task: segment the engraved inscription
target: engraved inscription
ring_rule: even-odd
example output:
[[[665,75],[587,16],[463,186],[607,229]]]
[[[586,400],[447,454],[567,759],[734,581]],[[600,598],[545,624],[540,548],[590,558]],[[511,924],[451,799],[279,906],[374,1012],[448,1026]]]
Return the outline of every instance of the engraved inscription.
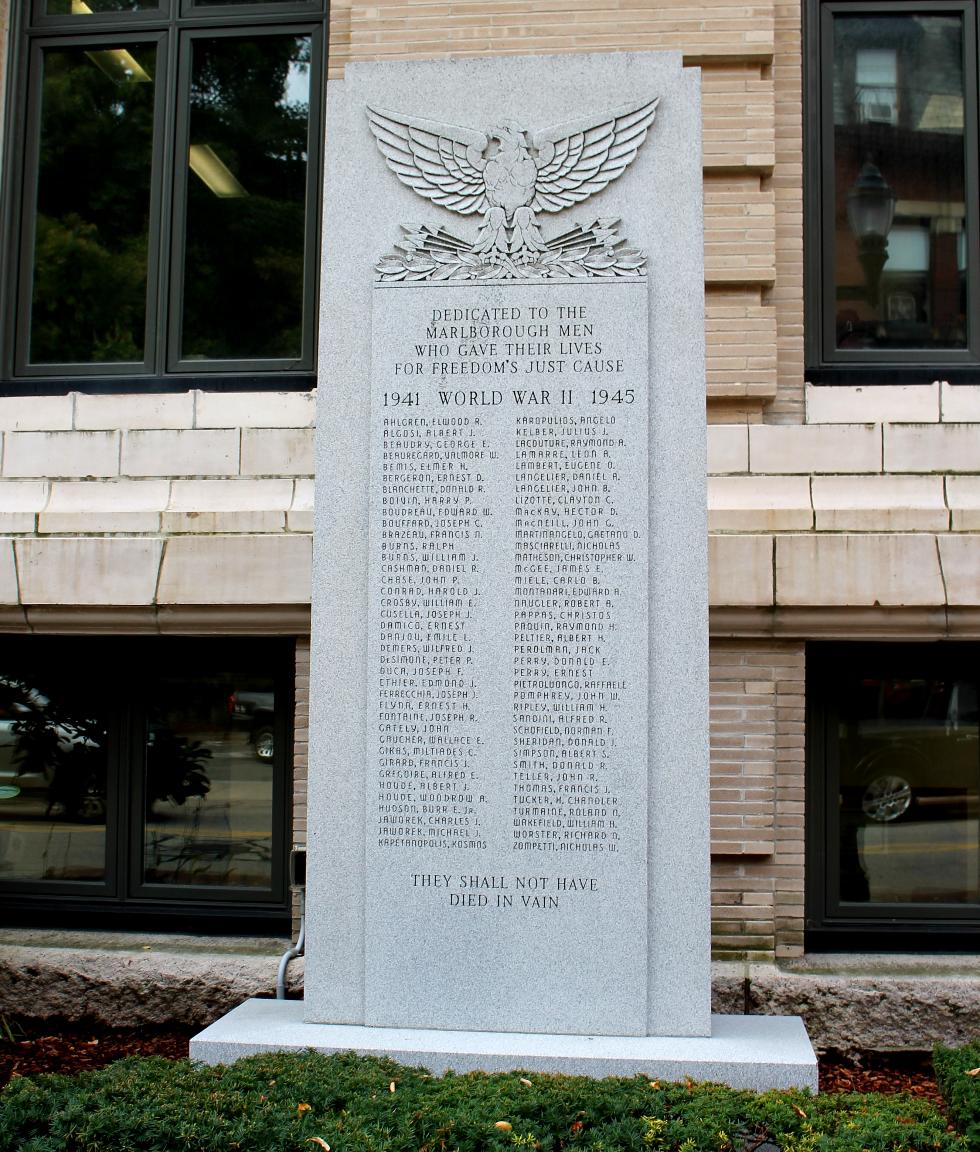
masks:
[[[378,606],[370,644],[374,705],[369,715],[369,761],[372,766],[371,839],[382,859],[472,853],[477,858],[574,861],[642,850],[645,801],[647,421],[645,358],[633,349],[619,285],[604,290],[609,299],[562,290],[554,301],[529,285],[515,303],[468,305],[463,292],[377,290],[376,318],[395,309],[402,334],[372,396],[372,602]],[[596,862],[589,874],[542,876],[533,901],[517,887],[517,875],[500,869],[492,898],[454,881],[452,867],[398,868],[402,883],[423,894],[446,892],[446,902],[459,908],[558,909],[561,897],[595,898],[603,868]],[[460,875],[489,875],[485,866]]]
[[[416,985],[400,994],[403,956],[425,964],[434,950],[463,966],[453,979],[473,989],[484,982],[487,964],[523,973],[540,949],[559,950],[565,968],[587,971],[596,964],[595,940],[617,941],[617,1004],[587,1022],[590,1030],[642,1033],[645,994],[644,935],[622,933],[621,925],[646,918],[648,629],[648,289],[646,281],[621,279],[558,283],[376,285],[373,295],[368,627],[366,916],[387,932],[369,940],[368,989],[402,1004],[409,996],[425,1022],[453,1019],[437,996]],[[530,980],[494,1010],[494,1025],[541,1030],[554,1018],[552,992],[538,987]]]

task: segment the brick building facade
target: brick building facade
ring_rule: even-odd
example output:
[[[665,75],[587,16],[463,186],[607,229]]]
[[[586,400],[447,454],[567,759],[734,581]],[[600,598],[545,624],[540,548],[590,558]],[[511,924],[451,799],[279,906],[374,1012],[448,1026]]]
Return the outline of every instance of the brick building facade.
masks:
[[[816,659],[847,674],[881,643],[903,654],[902,678],[921,652],[937,684],[936,652],[978,668],[980,632],[980,368],[922,362],[903,377],[887,362],[879,373],[813,384],[806,350],[804,200],[815,157],[804,149],[804,14],[798,4],[614,0],[409,0],[371,4],[334,0],[329,10],[327,76],[340,78],[347,62],[473,55],[676,49],[702,70],[710,565],[713,938],[719,1007],[804,1011],[822,1043],[920,1044],[956,1033],[955,1018],[972,995],[970,961],[938,957],[975,949],[980,912],[973,862],[976,851],[976,712],[972,719],[974,783],[966,786],[966,876],[948,918],[894,895],[856,927],[821,868],[837,852],[842,832],[826,812],[825,761],[814,735],[829,707],[809,676]],[[165,392],[77,390],[70,380],[42,395],[18,394],[16,373],[9,373],[0,404],[0,629],[21,636],[59,635],[85,645],[106,636],[290,636],[295,642],[291,824],[279,846],[304,842],[314,404],[309,390],[238,391],[226,373],[220,391],[170,375]],[[820,1013],[829,987],[843,1005],[873,990],[893,1031],[864,1022],[842,1035]],[[818,957],[855,950],[890,954],[897,944],[916,961],[823,962]],[[975,106],[966,117],[974,166],[978,149]],[[931,1028],[907,1005],[936,1004]],[[28,941],[5,941],[19,964]],[[24,98],[13,77],[7,101]],[[23,20],[3,35],[24,36]]]

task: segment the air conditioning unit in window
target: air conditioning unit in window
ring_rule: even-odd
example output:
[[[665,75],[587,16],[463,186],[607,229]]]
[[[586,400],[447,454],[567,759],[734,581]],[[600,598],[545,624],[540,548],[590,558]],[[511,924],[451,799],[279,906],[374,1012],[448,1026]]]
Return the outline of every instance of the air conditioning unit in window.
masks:
[[[858,93],[857,105],[858,123],[875,123],[891,125],[897,125],[898,121],[897,95],[894,90],[883,89],[866,89]]]

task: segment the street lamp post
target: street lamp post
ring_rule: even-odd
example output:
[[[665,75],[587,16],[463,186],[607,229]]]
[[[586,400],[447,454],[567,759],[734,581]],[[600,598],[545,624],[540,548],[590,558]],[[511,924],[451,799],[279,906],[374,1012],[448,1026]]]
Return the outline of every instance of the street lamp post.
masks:
[[[881,274],[887,258],[887,237],[894,219],[896,194],[884,178],[879,168],[869,159],[863,165],[857,178],[847,194],[846,209],[849,226],[857,241],[859,259],[864,272],[869,302],[873,307],[877,306]]]

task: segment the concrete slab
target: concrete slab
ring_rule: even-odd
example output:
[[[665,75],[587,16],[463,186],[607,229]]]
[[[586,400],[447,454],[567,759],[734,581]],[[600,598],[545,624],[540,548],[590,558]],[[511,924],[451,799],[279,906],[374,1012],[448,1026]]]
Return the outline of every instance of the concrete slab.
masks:
[[[800,1017],[711,1016],[711,1037],[628,1037],[449,1031],[304,1023],[302,1001],[248,1000],[190,1040],[190,1058],[207,1064],[228,1063],[247,1055],[275,1051],[354,1051],[360,1054],[383,1056],[411,1065],[423,1065],[433,1072],[482,1070],[492,1072],[518,1069],[599,1077],[641,1074],[660,1079],[711,1081],[754,1090],[795,1087],[817,1090],[817,1059]]]

